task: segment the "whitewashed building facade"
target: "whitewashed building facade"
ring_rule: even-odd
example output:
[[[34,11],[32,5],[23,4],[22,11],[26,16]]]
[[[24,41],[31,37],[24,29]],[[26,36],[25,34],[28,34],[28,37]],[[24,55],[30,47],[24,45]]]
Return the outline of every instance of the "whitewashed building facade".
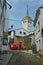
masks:
[[[11,6],[5,1],[7,0],[0,0],[0,48],[1,50],[1,46],[3,42],[2,37],[3,39],[4,32],[7,32],[8,30],[8,20],[5,19],[8,17],[8,13]]]
[[[43,51],[43,7],[42,7],[38,8],[38,10],[36,12],[35,20],[34,20],[35,32],[34,30],[35,34],[35,42],[37,49],[37,51]]]
[[[8,28],[9,16],[10,10],[12,7],[7,1],[6,4],[6,11],[4,11],[5,16],[5,20],[4,24],[5,22],[4,28],[4,32],[8,32]]]

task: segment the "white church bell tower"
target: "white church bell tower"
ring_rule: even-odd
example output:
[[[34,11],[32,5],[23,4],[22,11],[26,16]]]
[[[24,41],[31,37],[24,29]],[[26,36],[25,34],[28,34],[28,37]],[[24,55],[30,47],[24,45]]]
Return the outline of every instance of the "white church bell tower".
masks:
[[[27,7],[26,15],[22,20],[22,27],[29,32],[31,32],[32,26],[32,20],[28,14],[28,5]]]

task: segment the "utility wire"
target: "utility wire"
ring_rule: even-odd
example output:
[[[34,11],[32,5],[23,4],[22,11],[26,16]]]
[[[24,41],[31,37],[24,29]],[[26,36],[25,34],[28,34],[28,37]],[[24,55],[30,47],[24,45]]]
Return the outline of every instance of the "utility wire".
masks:
[[[5,18],[5,20],[16,21],[23,21],[21,20],[13,19]]]
[[[5,18],[5,20],[16,21],[21,21],[23,20],[15,19]],[[1,16],[0,15],[0,17],[1,17]]]

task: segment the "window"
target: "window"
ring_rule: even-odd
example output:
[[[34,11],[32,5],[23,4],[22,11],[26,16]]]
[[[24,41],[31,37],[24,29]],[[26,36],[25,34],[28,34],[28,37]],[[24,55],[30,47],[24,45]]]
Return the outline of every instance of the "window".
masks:
[[[11,25],[11,28],[13,28],[13,25]]]
[[[40,30],[40,22],[38,20],[38,29],[39,27],[38,33]]]
[[[38,45],[38,40],[37,43]]]
[[[39,42],[40,44],[40,39]]]
[[[26,21],[23,21],[23,23],[26,23]]]
[[[42,37],[43,35],[43,29],[42,27],[41,31]]]
[[[23,32],[24,35],[27,35],[25,34],[27,33]]]
[[[37,30],[37,25],[36,28]]]
[[[1,11],[0,20],[0,25],[1,23],[2,17],[2,13]]]
[[[38,20],[38,25],[40,25],[39,21]]]
[[[32,22],[28,21],[29,24],[32,24],[30,23]]]
[[[21,34],[22,34],[21,30],[20,33]]]
[[[39,50],[41,50],[41,40],[39,40]]]
[[[25,22],[26,24],[26,21]]]
[[[9,35],[11,35],[11,31],[9,31]]]

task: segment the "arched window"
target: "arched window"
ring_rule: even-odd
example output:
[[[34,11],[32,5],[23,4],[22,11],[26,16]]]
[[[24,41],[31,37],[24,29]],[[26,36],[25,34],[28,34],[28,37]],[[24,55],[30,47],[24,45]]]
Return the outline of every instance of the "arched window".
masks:
[[[26,32],[23,32],[24,35],[26,35]]]
[[[9,31],[8,34],[11,35],[11,31]]]
[[[26,21],[25,22],[26,24]]]
[[[20,33],[21,34],[22,34],[21,30]]]
[[[23,21],[23,23],[26,23],[26,21]]]

